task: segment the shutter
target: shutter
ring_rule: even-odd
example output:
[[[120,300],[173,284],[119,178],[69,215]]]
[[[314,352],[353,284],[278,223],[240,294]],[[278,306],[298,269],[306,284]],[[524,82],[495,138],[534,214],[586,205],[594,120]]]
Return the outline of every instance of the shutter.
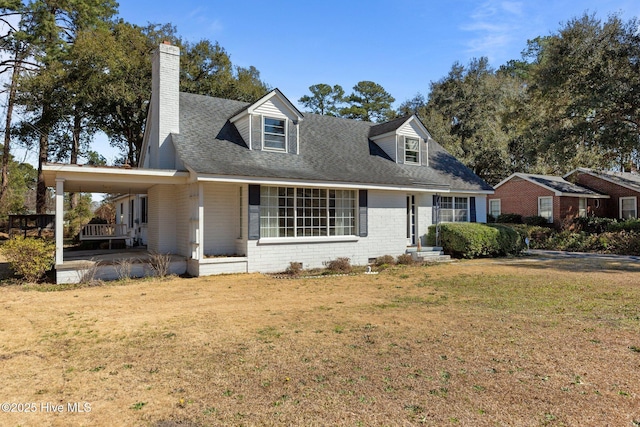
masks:
[[[396,163],[403,164],[405,163],[405,137],[403,136],[397,136],[397,140],[398,140],[397,144],[399,145],[398,153],[399,155]]]
[[[288,135],[287,139],[288,143],[288,152],[294,154],[299,154],[297,151],[297,147],[298,143],[297,138],[297,134],[296,130],[297,126],[293,120],[287,120],[287,129]]]
[[[361,237],[368,237],[368,190],[359,190],[359,212],[358,235]]]
[[[249,207],[248,220],[248,240],[258,240],[260,237],[260,185],[254,185],[249,185],[248,200]]]
[[[253,150],[262,150],[262,115],[250,114],[251,126],[251,145]]]
[[[438,220],[438,214],[439,196],[437,195],[433,195],[432,198],[432,224],[437,224]]]
[[[476,198],[474,197],[470,197],[469,199],[470,213],[470,222],[477,222],[476,213]]]

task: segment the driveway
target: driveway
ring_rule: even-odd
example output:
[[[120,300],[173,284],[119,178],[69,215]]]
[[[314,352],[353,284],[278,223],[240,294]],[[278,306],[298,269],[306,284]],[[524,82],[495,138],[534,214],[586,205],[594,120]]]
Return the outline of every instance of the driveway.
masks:
[[[572,252],[548,250],[535,250],[533,249],[528,251],[529,256],[533,257],[549,259],[573,259],[592,260],[605,261],[636,262],[640,261],[640,256],[619,255],[611,254],[588,253],[578,252]]]

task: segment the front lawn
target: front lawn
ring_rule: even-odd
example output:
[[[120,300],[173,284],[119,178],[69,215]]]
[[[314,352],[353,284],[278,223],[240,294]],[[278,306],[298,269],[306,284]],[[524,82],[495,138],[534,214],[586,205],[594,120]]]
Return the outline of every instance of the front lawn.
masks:
[[[251,425],[508,425],[531,426],[605,425],[640,426],[640,293],[639,266],[601,261],[535,261],[525,258],[507,260],[478,260],[431,266],[395,266],[378,274],[284,280],[262,275],[231,275],[192,279],[142,280],[52,292],[14,285],[1,286],[0,364],[3,375],[2,402],[35,404],[37,411],[0,414],[3,425],[137,425],[160,426]],[[49,403],[64,406],[62,413],[47,412]],[[90,408],[90,412],[72,413],[73,408]]]

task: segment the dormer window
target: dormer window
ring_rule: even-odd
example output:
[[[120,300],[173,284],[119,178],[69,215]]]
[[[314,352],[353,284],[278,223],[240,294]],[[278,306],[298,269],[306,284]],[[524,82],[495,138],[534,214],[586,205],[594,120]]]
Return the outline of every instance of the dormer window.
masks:
[[[419,139],[414,138],[410,138],[406,137],[405,140],[405,163],[412,163],[416,164],[420,163],[420,152]]]
[[[263,145],[265,149],[270,149],[282,151],[286,151],[286,120],[276,118],[264,117],[263,122]]]

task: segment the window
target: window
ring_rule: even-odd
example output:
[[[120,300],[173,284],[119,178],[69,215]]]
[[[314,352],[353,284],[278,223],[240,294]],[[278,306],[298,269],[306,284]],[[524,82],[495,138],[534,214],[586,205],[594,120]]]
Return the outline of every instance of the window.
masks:
[[[622,197],[618,200],[620,200],[620,218],[625,219],[633,218],[637,218],[637,212],[636,208],[637,204],[636,197]]]
[[[304,237],[356,235],[356,191],[350,190],[261,186],[260,203],[260,236],[265,238],[272,237]]]
[[[420,156],[419,139],[411,138],[405,138],[405,163],[420,163]]]
[[[579,217],[586,217],[587,215],[587,199],[585,198],[579,198],[579,207],[578,209]]]
[[[499,199],[490,199],[489,202],[489,213],[493,218],[497,218],[501,213],[501,200]]]
[[[538,197],[538,215],[542,217],[546,218],[549,223],[553,222],[553,197]]]
[[[140,198],[141,206],[141,223],[143,223],[143,224],[148,222],[148,198],[146,197],[142,197]]]
[[[286,119],[281,119],[271,118],[265,117],[263,124],[263,140],[264,148],[286,151],[286,135],[285,131],[286,127]]]
[[[440,218],[441,222],[468,222],[468,197],[454,197],[442,196],[440,199]]]

